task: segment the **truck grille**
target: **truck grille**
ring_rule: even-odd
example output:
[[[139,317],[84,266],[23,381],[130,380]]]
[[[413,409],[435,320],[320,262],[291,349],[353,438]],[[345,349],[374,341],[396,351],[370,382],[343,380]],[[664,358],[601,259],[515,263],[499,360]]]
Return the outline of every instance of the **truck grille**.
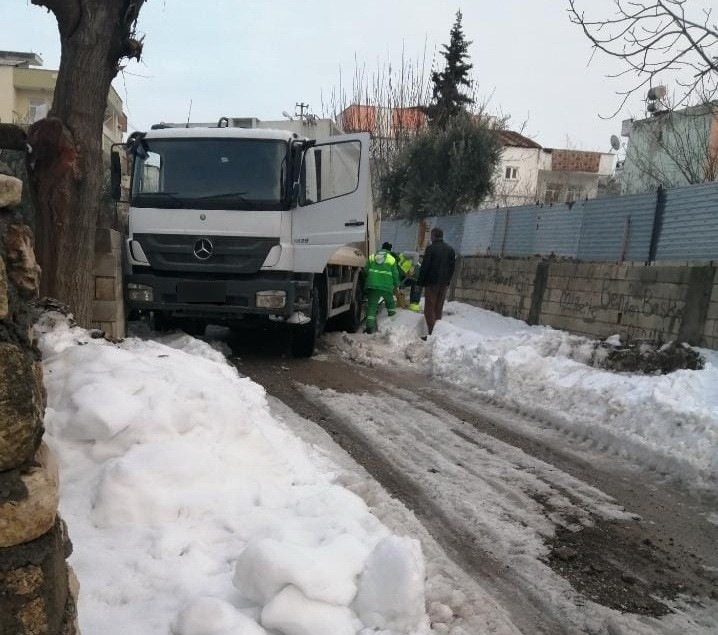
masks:
[[[217,273],[252,274],[258,272],[272,247],[279,244],[279,238],[250,237],[202,236],[163,234],[134,234],[133,239],[139,242],[150,263],[151,268],[157,271]],[[208,239],[211,244],[211,255],[205,259],[199,258],[194,254],[198,241]]]

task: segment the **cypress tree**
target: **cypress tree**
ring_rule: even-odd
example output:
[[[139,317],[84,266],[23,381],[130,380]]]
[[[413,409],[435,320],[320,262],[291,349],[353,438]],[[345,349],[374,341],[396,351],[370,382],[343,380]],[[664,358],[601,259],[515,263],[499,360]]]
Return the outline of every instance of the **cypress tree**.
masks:
[[[465,111],[467,106],[475,102],[471,97],[462,92],[462,88],[471,88],[472,82],[469,77],[469,73],[473,66],[468,60],[468,48],[471,42],[465,39],[462,28],[462,14],[460,10],[456,14],[456,19],[450,33],[450,40],[448,45],[442,45],[444,49],[441,53],[446,61],[444,71],[432,71],[433,93],[432,103],[427,107],[427,113],[430,123],[435,126],[442,127],[446,125],[448,121]]]

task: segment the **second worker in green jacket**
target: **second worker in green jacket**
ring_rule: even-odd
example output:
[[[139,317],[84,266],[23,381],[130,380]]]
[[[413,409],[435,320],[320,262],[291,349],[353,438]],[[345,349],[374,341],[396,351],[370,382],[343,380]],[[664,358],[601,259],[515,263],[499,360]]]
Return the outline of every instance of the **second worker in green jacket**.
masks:
[[[373,333],[376,329],[376,315],[379,302],[383,296],[389,316],[395,315],[395,308],[394,289],[398,288],[400,281],[396,258],[391,253],[392,245],[385,242],[380,250],[369,256],[365,269],[365,289],[367,300],[366,333]]]

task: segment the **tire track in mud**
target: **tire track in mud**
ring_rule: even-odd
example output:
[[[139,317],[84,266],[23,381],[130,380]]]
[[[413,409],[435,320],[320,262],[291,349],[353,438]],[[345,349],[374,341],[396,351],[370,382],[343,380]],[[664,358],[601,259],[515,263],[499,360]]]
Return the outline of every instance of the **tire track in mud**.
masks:
[[[559,526],[555,539],[547,543],[553,552],[544,562],[582,594],[576,600],[577,609],[587,600],[627,613],[657,617],[670,611],[665,604],[650,600],[680,596],[699,606],[718,599],[718,526],[707,519],[718,506],[717,496],[693,492],[613,454],[596,464],[582,439],[562,433],[551,425],[493,401],[487,401],[420,374],[381,366],[370,368],[326,353],[308,360],[297,360],[251,346],[253,352],[239,351],[243,358],[230,361],[297,413],[322,427],[388,491],[412,510],[453,561],[511,612],[515,625],[526,633],[577,633],[566,624],[561,613],[526,580],[514,575],[485,548],[479,548],[471,530],[460,526],[427,497],[420,485],[379,458],[371,442],[348,420],[309,398],[298,384],[345,393],[386,393],[437,418],[448,414],[470,427],[548,464],[599,491],[641,518],[633,522],[614,522],[597,519],[594,527],[584,532],[563,531]],[[595,633],[614,633],[613,626],[602,625]],[[549,516],[552,512],[550,504],[537,499]],[[562,493],[581,507],[573,492]],[[656,632],[665,632],[656,621]]]
[[[281,401],[299,415],[320,425],[358,463],[394,497],[398,499],[413,512],[454,562],[507,609],[515,626],[528,635],[575,635],[575,630],[567,625],[561,617],[552,615],[545,598],[539,589],[531,588],[506,565],[493,557],[480,546],[476,536],[450,516],[438,504],[427,498],[419,485],[376,455],[375,448],[348,422],[336,416],[327,408],[313,401],[304,394],[299,383],[346,392],[364,391],[371,392],[386,388],[349,365],[339,362],[329,361],[318,363],[314,360],[271,360],[259,358],[232,360],[241,372],[262,385],[270,395]]]

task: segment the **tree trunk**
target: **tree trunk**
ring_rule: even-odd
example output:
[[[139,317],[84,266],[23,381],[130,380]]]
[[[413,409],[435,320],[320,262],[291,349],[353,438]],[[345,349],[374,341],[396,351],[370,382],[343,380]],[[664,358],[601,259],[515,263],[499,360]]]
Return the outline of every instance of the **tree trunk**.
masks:
[[[56,15],[61,41],[61,61],[55,88],[53,104],[48,118],[32,124],[27,136],[33,151],[28,156],[28,169],[36,214],[36,251],[42,270],[41,294],[51,296],[69,305],[79,323],[88,327],[91,321],[94,243],[102,186],[102,131],[110,84],[118,71],[119,61],[124,57],[139,57],[142,45],[132,38],[137,15],[144,0],[32,0],[33,4],[44,5]]]

